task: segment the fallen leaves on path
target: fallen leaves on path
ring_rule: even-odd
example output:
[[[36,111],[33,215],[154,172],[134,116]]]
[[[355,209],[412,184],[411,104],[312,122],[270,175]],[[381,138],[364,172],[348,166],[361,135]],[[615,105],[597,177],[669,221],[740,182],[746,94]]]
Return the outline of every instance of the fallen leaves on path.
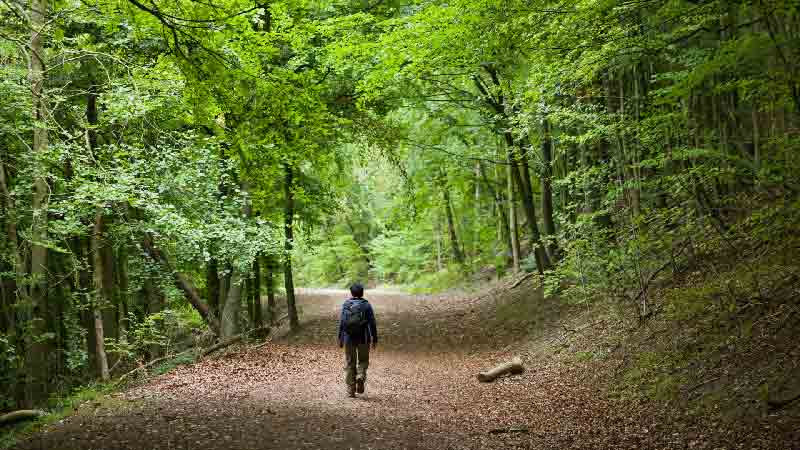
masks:
[[[581,369],[552,360],[528,360],[523,375],[502,378],[491,384],[478,383],[475,374],[511,357],[512,343],[526,332],[523,319],[504,329],[492,316],[497,307],[495,299],[411,297],[395,293],[373,293],[370,299],[377,313],[381,335],[380,347],[371,356],[366,395],[351,400],[345,396],[342,351],[335,346],[336,317],[344,293],[306,291],[299,298],[305,321],[302,333],[260,346],[238,347],[190,366],[182,366],[118,396],[127,407],[83,409],[81,413],[19,445],[19,449],[171,449],[493,449],[636,449],[713,448],[712,442],[701,431],[660,423],[642,404],[611,402]]]

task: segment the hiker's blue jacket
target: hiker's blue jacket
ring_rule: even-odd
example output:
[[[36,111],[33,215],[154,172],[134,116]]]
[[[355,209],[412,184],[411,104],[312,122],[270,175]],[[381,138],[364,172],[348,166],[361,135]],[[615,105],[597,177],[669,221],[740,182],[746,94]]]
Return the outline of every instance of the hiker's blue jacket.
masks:
[[[378,343],[378,338],[376,322],[373,309],[369,303],[364,298],[350,298],[344,302],[342,308],[340,316],[338,337],[340,345],[355,344],[374,343]],[[362,302],[366,304],[366,313],[368,325],[364,333],[360,336],[350,336],[345,330],[345,311],[350,306]]]

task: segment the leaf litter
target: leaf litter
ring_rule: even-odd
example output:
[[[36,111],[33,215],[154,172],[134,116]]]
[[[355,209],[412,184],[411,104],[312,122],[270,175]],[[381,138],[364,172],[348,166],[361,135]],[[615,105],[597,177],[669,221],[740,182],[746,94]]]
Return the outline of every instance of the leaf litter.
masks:
[[[768,439],[743,439],[735,430],[711,429],[658,416],[648,404],[636,400],[612,401],[583,369],[552,358],[528,359],[524,374],[502,378],[489,384],[476,382],[475,374],[513,356],[514,343],[522,340],[528,328],[525,323],[508,324],[493,319],[498,300],[491,295],[410,296],[402,293],[372,291],[369,296],[379,321],[380,344],[371,355],[366,394],[350,400],[345,393],[342,351],[336,345],[336,319],[344,291],[303,290],[298,300],[305,317],[302,331],[259,346],[240,345],[189,366],[184,366],[116,395],[127,403],[125,407],[85,406],[75,415],[18,444],[18,449],[88,450],[143,449],[488,449],[576,449],[781,448]]]

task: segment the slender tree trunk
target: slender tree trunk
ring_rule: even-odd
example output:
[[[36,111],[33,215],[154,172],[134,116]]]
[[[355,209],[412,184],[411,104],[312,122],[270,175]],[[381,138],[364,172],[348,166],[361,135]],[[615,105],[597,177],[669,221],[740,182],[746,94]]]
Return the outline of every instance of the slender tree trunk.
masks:
[[[543,167],[541,178],[543,227],[545,236],[548,240],[547,249],[550,259],[554,261],[558,259],[558,247],[556,243],[552,190],[552,137],[549,123],[546,117],[543,123],[543,130],[541,152]]]
[[[255,278],[253,277],[252,266],[250,268],[250,278],[247,279],[247,309],[248,317],[247,317],[250,321],[250,326],[255,329],[256,325],[256,299]]]
[[[757,185],[760,179],[761,159],[761,151],[759,127],[757,106],[754,104],[752,108],[751,117],[752,123],[753,155],[755,174],[754,180]]]
[[[30,330],[27,336],[25,366],[28,378],[26,393],[26,404],[31,407],[47,397],[47,356],[50,352],[49,340],[43,336],[46,331],[45,317],[47,288],[47,247],[40,243],[47,242],[48,194],[46,167],[43,160],[48,151],[47,107],[44,94],[45,74],[45,58],[44,35],[49,7],[47,0],[31,0],[30,9],[30,19],[31,37],[29,46],[30,52],[29,79],[31,88],[34,120],[32,156],[34,186],[32,203],[31,248],[30,271],[30,304],[25,314],[30,318]]]
[[[71,318],[75,316],[71,308],[72,302],[62,300],[69,299],[74,291],[71,280],[64,279],[50,288],[55,291],[49,298],[56,300],[50,302],[48,309],[50,313],[48,317],[48,329],[56,335],[54,349],[68,349],[67,317]],[[56,351],[50,362],[50,373],[51,379],[63,379],[67,372],[67,359],[68,355],[66,351]],[[50,257],[51,266],[50,273],[65,274],[70,274],[67,254],[57,254]]]
[[[507,168],[507,184],[509,207],[509,212],[507,225],[511,244],[512,260],[512,268],[514,273],[520,272],[520,247],[518,227],[518,222],[516,202],[512,171],[516,170],[510,158]]]
[[[551,265],[542,243],[537,221],[527,159],[522,157],[521,153],[523,144],[517,146],[513,136],[510,131],[506,130],[507,126],[500,123],[502,127],[500,132],[506,143],[509,161],[513,178],[519,189],[526,217],[531,233],[531,243],[539,273],[543,273]],[[500,93],[496,94],[490,93],[479,77],[474,77],[475,86],[488,101],[496,114],[507,124],[509,119],[504,98],[502,94],[502,86],[495,68],[490,65],[486,65],[482,68],[490,75],[492,82]]]
[[[99,249],[102,260],[102,270],[101,274],[103,278],[102,286],[104,290],[103,294],[105,301],[102,305],[101,309],[101,313],[103,320],[103,330],[105,338],[115,341],[119,340],[119,330],[117,326],[119,319],[119,306],[114,274],[114,258],[113,249],[110,241],[103,235],[101,238]],[[114,366],[118,359],[118,355],[112,353],[106,355],[109,366]],[[108,221],[104,216],[103,221],[103,234],[108,228]]]
[[[636,133],[631,156],[631,171],[633,183],[634,184],[631,190],[632,210],[635,217],[641,215],[641,169],[640,165],[641,143],[639,135],[640,109],[641,96],[640,75],[636,64],[633,65],[634,90],[633,107],[636,124],[635,133]]]
[[[475,191],[474,216],[473,231],[472,260],[478,260],[481,252],[481,244],[480,240],[481,234],[481,206],[480,173],[481,170],[480,165],[480,161],[476,161],[475,176],[476,178],[474,183]]]
[[[13,297],[17,297],[21,300],[28,299],[28,291],[24,279],[26,275],[26,265],[25,260],[19,246],[16,209],[14,198],[10,193],[9,180],[5,170],[5,162],[0,160],[0,195],[4,197],[6,235],[7,239],[6,243],[13,256],[13,267],[15,275],[13,282],[13,286],[9,284],[10,294]]]
[[[16,293],[16,288],[13,279],[3,277],[0,281],[0,329],[14,340],[15,331],[15,321],[13,315]],[[10,272],[13,268],[0,259],[0,272]],[[0,248],[0,252],[6,253],[8,248]],[[0,212],[3,212],[1,207]]]
[[[434,232],[436,245],[436,257],[437,271],[441,271],[443,269],[442,254],[442,229],[440,217],[438,211],[435,215],[435,228]]]
[[[252,272],[250,272],[247,279],[245,281],[245,297],[247,305],[247,310],[248,328],[255,328],[255,294],[253,288],[253,281]]]
[[[105,338],[114,334],[107,331],[106,326],[117,320],[112,301],[112,291],[113,279],[112,264],[113,256],[108,246],[103,242],[104,238],[105,224],[103,206],[96,206],[95,216],[90,243],[92,259],[94,297],[91,303],[94,329],[95,356],[97,361],[97,375],[104,381],[109,380],[109,360],[105,348]],[[94,155],[97,145],[97,139],[95,127],[98,121],[96,87],[92,81],[89,90],[86,106],[86,115],[89,126],[86,130],[87,145],[90,152]]]
[[[253,275],[252,279],[254,295],[254,327],[259,328],[263,326],[263,307],[261,297],[261,281],[260,258],[257,257],[253,264]]]
[[[518,187],[531,234],[531,245],[535,256],[538,272],[543,273],[550,265],[549,259],[542,244],[534,204],[527,158],[522,157],[523,143],[518,146],[511,132],[506,129],[509,117],[506,108],[505,99],[502,93],[502,86],[496,69],[490,65],[486,65],[482,68],[489,74],[495,87],[500,92],[496,94],[490,93],[479,77],[473,77],[477,89],[486,98],[496,114],[502,118],[500,132],[506,143],[509,161],[513,178]]]
[[[275,305],[274,273],[274,265],[272,256],[264,257],[266,291],[267,299],[267,319],[269,324],[272,324],[274,319]]]
[[[206,269],[206,283],[208,303],[210,312],[215,316],[219,317],[220,280],[218,269],[217,258],[212,258],[207,262]]]
[[[91,248],[93,260],[93,275],[95,295],[92,305],[94,324],[96,351],[98,362],[100,378],[104,381],[110,379],[109,372],[108,361],[105,349],[104,340],[105,336],[104,329],[104,324],[101,311],[104,309],[108,302],[106,295],[107,290],[104,284],[104,261],[101,242],[102,242],[104,229],[103,216],[103,211],[102,207],[97,207],[96,210],[93,232],[91,238]]]
[[[128,252],[127,245],[122,245],[118,252],[118,271],[119,281],[118,285],[120,318],[118,327],[120,341],[124,342],[128,341],[129,318],[128,318],[130,302],[129,286],[128,265]]]
[[[299,322],[298,318],[293,280],[292,267],[293,231],[294,201],[294,195],[293,190],[294,178],[293,169],[288,163],[284,163],[285,179],[284,187],[285,201],[284,227],[285,235],[284,276],[284,281],[286,293],[287,307],[291,330],[295,330],[299,329]]]
[[[510,134],[506,133],[506,138],[509,164],[512,177],[520,191],[523,207],[531,234],[531,243],[537,265],[538,273],[543,274],[545,270],[549,268],[550,263],[543,245],[540,234],[532,194],[530,190],[530,185],[523,180],[529,176],[520,173],[520,168],[518,164],[521,158]]]
[[[449,238],[454,259],[459,265],[464,266],[465,264],[465,259],[461,250],[455,228],[452,207],[449,193],[449,189],[444,181],[442,181],[442,193],[444,202],[445,214],[447,222]]]
[[[224,308],[228,293],[230,289],[231,285],[231,281],[233,269],[231,263],[226,263],[224,267],[224,274],[220,280],[220,288],[218,302],[218,312],[217,317],[221,317],[224,312]]]
[[[164,303],[162,295],[157,290],[153,282],[152,276],[148,272],[145,276],[143,284],[146,311],[148,315],[156,314],[163,310]],[[154,359],[161,356],[161,347],[156,344],[152,344],[147,349],[149,359]]]
[[[93,282],[91,269],[92,265],[91,237],[75,237],[76,258],[76,262],[79,266],[78,273],[78,287],[81,300],[81,318],[82,324],[87,331],[86,340],[86,349],[88,356],[88,368],[89,372],[88,376],[95,377],[99,373],[100,367],[98,361],[96,335],[93,331],[94,329],[94,301],[92,297],[92,286]]]

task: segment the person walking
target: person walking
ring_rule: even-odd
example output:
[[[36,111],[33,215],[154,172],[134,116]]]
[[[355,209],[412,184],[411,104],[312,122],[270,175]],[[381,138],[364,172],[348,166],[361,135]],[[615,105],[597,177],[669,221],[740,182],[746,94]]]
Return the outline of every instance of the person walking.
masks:
[[[363,298],[364,288],[362,284],[356,283],[350,287],[351,297],[343,303],[340,317],[338,339],[340,348],[344,347],[346,364],[345,369],[346,373],[345,378],[349,397],[355,397],[357,393],[364,393],[369,361],[370,343],[373,349],[377,346],[378,338],[376,322],[373,309],[369,302]]]

